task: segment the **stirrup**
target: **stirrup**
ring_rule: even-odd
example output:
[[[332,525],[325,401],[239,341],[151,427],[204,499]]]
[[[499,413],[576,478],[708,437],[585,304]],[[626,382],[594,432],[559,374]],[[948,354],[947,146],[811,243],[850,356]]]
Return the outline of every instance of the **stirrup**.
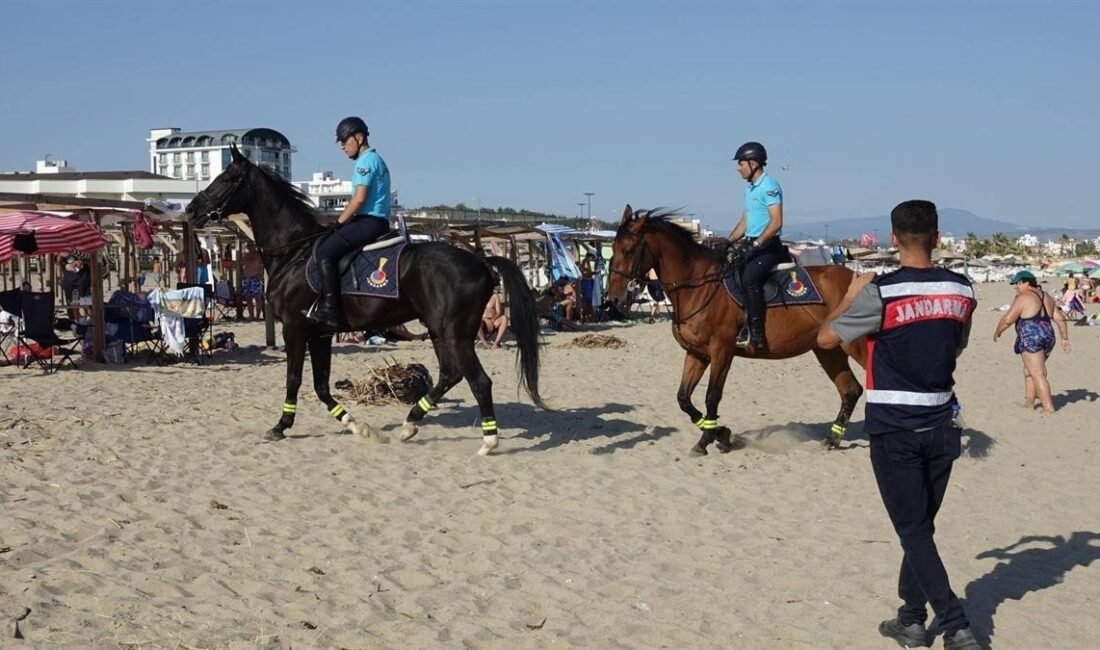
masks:
[[[751,336],[747,323],[745,324],[740,331],[735,341],[735,346],[743,348],[750,346]]]

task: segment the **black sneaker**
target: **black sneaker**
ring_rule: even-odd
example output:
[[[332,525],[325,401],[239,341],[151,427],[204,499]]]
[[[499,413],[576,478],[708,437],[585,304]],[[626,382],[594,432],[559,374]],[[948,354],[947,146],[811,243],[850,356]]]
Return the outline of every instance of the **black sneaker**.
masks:
[[[944,650],[981,650],[981,647],[974,635],[969,628],[963,628],[952,634],[944,634]]]
[[[897,618],[881,621],[878,629],[882,636],[893,639],[903,648],[911,648],[926,647],[930,645],[925,627],[919,623],[903,625]]]

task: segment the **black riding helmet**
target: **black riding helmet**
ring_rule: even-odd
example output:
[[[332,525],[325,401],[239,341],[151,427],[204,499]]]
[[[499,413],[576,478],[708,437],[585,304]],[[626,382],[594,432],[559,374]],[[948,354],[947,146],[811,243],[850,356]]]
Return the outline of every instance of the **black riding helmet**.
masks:
[[[765,147],[761,144],[757,142],[746,142],[738,148],[733,159],[735,161],[747,160],[756,162],[763,166],[767,165],[767,153]]]
[[[369,131],[365,122],[359,117],[352,116],[343,119],[339,123],[336,129],[336,142],[341,144],[349,138],[358,133],[362,133],[365,136],[369,136]]]

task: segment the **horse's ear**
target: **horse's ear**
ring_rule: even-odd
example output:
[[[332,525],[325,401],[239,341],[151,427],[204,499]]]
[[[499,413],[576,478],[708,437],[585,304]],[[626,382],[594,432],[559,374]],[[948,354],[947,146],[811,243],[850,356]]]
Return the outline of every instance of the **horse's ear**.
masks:
[[[246,159],[241,153],[237,147],[235,143],[230,146],[230,148],[233,162],[239,162]]]
[[[626,204],[622,217],[621,224],[624,224],[631,220],[633,217],[634,212],[630,204]]]

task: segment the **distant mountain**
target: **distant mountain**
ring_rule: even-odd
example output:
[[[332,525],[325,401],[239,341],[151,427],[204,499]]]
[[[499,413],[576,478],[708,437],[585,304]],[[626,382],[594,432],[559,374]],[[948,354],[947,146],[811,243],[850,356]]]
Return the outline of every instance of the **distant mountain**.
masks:
[[[1063,233],[1076,238],[1094,238],[1100,235],[1100,230],[1092,229],[1045,227],[1029,227],[1002,221],[984,218],[966,210],[953,208],[941,208],[939,212],[941,233],[962,237],[971,232],[981,238],[987,238],[997,231],[1013,237],[1028,233],[1037,236],[1040,240],[1059,239]],[[880,240],[887,238],[891,229],[889,215],[871,217],[840,219],[824,222],[800,223],[789,223],[784,225],[784,236],[794,239],[819,239],[824,237],[827,230],[829,240],[857,239],[864,233],[874,234],[877,228]]]

